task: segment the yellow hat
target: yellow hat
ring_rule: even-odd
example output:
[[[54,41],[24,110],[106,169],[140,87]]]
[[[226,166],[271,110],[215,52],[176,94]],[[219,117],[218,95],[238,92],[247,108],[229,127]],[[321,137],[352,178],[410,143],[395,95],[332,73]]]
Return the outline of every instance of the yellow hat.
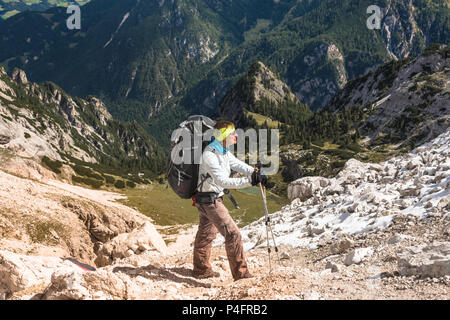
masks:
[[[217,129],[215,129],[214,135],[217,141],[218,140],[220,142],[224,140],[231,134],[235,131],[235,129],[234,125],[230,125],[225,128]]]

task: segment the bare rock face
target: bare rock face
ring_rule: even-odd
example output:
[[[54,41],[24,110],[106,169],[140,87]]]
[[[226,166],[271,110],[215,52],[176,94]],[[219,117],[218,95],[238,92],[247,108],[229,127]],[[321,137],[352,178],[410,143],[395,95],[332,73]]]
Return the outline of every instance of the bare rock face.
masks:
[[[345,237],[344,238],[337,241],[336,243],[332,244],[331,248],[330,249],[333,254],[340,254],[346,251],[351,248],[354,244],[353,241]]]
[[[96,272],[69,271],[61,270],[54,273],[51,278],[51,284],[42,297],[43,300],[75,300],[98,299],[104,300],[107,299],[120,299],[122,300],[127,298],[127,285],[115,274],[102,269]]]
[[[341,268],[340,267],[338,264],[328,261],[325,268],[327,269],[331,269],[331,272],[339,272]]]
[[[297,98],[291,91],[287,85],[273,72],[261,62],[257,60],[250,68],[246,76],[241,79],[223,98],[218,107],[217,111],[219,116],[233,121],[237,121],[242,117],[244,108],[248,108],[249,103],[255,103],[263,99],[267,99],[271,101],[276,105],[280,104],[287,99],[294,101],[299,102]]]
[[[145,224],[129,233],[123,233],[112,239],[104,244],[101,244],[97,251],[97,258],[95,262],[97,266],[105,266],[111,264],[114,260],[129,257],[132,255],[141,253],[150,250],[152,247],[158,250],[161,254],[166,254],[167,248],[164,241],[151,223],[147,222]]]
[[[450,211],[450,198],[448,197],[440,200],[436,207],[438,211],[442,212],[446,212]]]
[[[76,260],[56,257],[32,256],[0,250],[0,297],[6,298],[12,295],[23,295],[22,291],[27,290],[38,292],[37,299],[77,299],[147,299],[153,294],[148,292],[151,288],[150,283],[149,270],[155,267],[132,268],[115,265],[99,269],[92,268]],[[165,244],[152,224],[148,222],[131,233],[121,234],[106,244],[113,250],[109,252],[102,252],[110,255],[103,258],[108,263],[122,257],[126,257],[136,252],[144,252],[156,247],[162,252],[166,249]],[[142,259],[148,264],[149,255]]]
[[[343,170],[336,176],[336,178],[346,184],[352,184],[357,185],[363,180],[364,174],[369,170],[369,165],[361,162],[355,159],[349,159],[346,163]]]
[[[347,82],[348,76],[343,55],[336,44],[327,41],[323,42],[321,41],[303,53],[304,57],[302,63],[298,65],[293,65],[292,70],[293,73],[301,74],[302,81],[295,80],[299,83],[288,83],[293,89],[297,97],[303,102],[307,104],[314,110],[325,106],[340,88],[341,90]],[[325,75],[319,71],[319,66],[326,61],[334,70],[330,73]]]
[[[3,169],[10,173],[14,174],[23,178],[36,180],[41,181],[45,179],[56,179],[56,174],[53,172],[45,168],[41,165],[32,160],[15,157],[4,161],[0,166]]]
[[[110,266],[99,269],[93,272],[88,272],[80,270],[58,270],[52,274],[50,285],[46,289],[41,296],[41,300],[142,300],[155,298],[155,292],[160,292],[162,288],[155,288],[154,278],[158,273],[153,266],[147,266],[135,268],[124,266]],[[164,289],[168,292],[176,293],[176,289],[174,285],[169,285]]]
[[[11,140],[11,137],[7,135],[1,134],[0,135],[0,145],[4,145],[8,144]]]
[[[344,261],[344,265],[348,266],[352,264],[358,264],[365,260],[365,259],[373,253],[373,249],[371,248],[359,248],[351,251],[346,257]]]
[[[28,81],[26,73],[22,70],[15,68],[10,78],[3,69],[0,73],[0,96],[2,101],[7,100],[8,104],[0,103],[0,147],[20,156],[29,158],[46,156],[54,160],[62,161],[61,155],[68,155],[84,162],[96,163],[102,154],[111,155],[117,151],[122,153],[129,158],[137,158],[145,155],[145,158],[152,158],[152,153],[157,146],[141,131],[135,126],[116,126],[111,124],[116,122],[102,101],[94,97],[90,97],[85,100],[70,96],[53,83],[39,84]],[[120,144],[115,152],[109,147],[116,143]],[[139,143],[141,133],[145,135],[143,144]],[[34,101],[31,106],[28,101]]]
[[[72,263],[61,258],[49,257],[32,256],[17,254],[7,251],[2,250],[0,253],[0,293],[12,294],[12,293],[26,289],[32,286],[41,284],[46,285],[50,284],[52,273],[56,270],[74,271],[78,267]]]
[[[11,78],[18,83],[23,84],[27,84],[28,82],[28,80],[25,71],[21,70],[22,69],[15,68],[12,73],[12,74]]]
[[[344,168],[336,177],[336,179],[329,179],[321,177],[306,177],[293,181],[288,187],[288,198],[291,200],[298,198],[302,201],[305,201],[321,190],[324,195],[340,194],[344,192],[343,186],[350,185],[358,186],[362,181],[363,183],[369,165],[363,163],[355,159],[349,159]]]
[[[399,270],[401,275],[410,276],[415,275],[423,277],[440,277],[450,275],[450,243],[446,242],[447,243],[437,243],[430,245],[423,245],[406,248],[397,253]]]
[[[325,178],[319,177],[305,177],[292,182],[288,187],[288,198],[291,200],[298,198],[302,201],[305,201],[313,196],[316,191],[329,185],[329,180]]]

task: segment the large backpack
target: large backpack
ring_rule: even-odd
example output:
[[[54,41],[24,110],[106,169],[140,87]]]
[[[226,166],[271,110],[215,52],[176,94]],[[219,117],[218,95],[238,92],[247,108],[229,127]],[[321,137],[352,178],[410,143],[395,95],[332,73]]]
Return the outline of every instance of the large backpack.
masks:
[[[199,115],[193,115],[179,125],[178,129],[174,131],[171,140],[171,152],[169,155],[166,170],[166,177],[170,186],[177,195],[184,199],[189,199],[194,195],[197,189],[200,157],[203,152],[204,148],[208,145],[210,136],[206,136],[208,132],[210,135],[216,122],[205,116]],[[183,137],[187,137],[191,140],[190,147],[186,148],[181,148]],[[175,151],[182,159],[182,163],[174,163],[172,156]],[[201,153],[197,150],[201,146]]]

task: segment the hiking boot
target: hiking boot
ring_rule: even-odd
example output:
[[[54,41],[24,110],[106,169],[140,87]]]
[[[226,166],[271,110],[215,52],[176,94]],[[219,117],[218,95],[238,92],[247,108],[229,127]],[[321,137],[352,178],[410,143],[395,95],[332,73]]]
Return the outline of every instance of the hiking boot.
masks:
[[[250,272],[246,271],[246,273],[240,278],[233,280],[236,281],[243,279],[253,278],[253,276],[254,275],[250,274]]]
[[[220,273],[210,270],[203,273],[199,273],[195,272],[192,273],[195,278],[200,279],[204,279],[216,277],[220,277]]]

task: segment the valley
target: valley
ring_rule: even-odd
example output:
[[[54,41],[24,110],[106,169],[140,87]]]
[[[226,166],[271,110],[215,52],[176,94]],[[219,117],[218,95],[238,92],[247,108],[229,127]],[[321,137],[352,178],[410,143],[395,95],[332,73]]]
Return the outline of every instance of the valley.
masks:
[[[332,300],[377,299],[448,300],[450,296],[450,8],[448,0],[379,0],[381,30],[366,27],[368,0],[160,0],[0,1],[0,300],[242,300]],[[223,201],[241,232],[245,255],[253,278],[233,282],[222,235],[213,241],[211,264],[218,277],[200,280],[193,276],[193,247],[200,215],[190,199],[180,199],[167,182],[166,171],[171,148],[170,136],[180,123],[195,114],[231,121],[240,129],[279,129],[280,147],[268,153],[279,160],[279,170],[267,181],[267,202],[271,225],[279,249],[267,254],[268,238],[262,198],[258,187],[230,190],[241,208],[237,209],[225,195]],[[68,31],[66,6],[75,3],[81,5],[82,29]],[[178,184],[187,177],[184,172],[177,171]]]

